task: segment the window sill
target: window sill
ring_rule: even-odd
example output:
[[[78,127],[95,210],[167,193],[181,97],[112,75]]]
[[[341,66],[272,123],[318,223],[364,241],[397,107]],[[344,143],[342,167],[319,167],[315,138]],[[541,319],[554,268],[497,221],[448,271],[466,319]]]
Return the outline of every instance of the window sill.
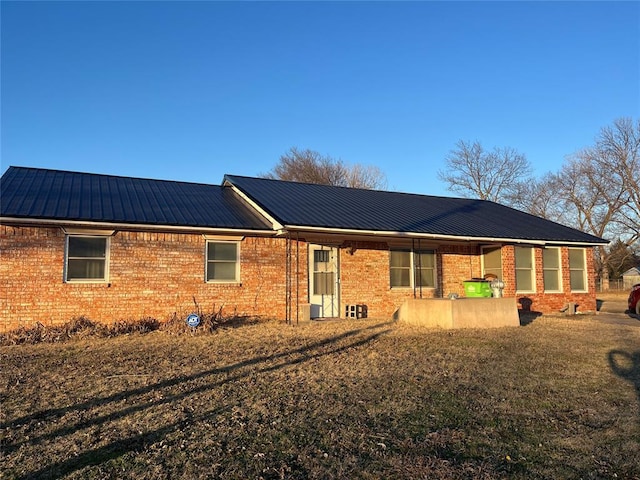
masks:
[[[86,284],[101,284],[105,285],[110,286],[110,282],[107,280],[92,280],[89,279],[85,280],[65,280],[64,283],[67,284],[79,285]]]
[[[393,286],[389,288],[391,289],[389,290],[412,290],[410,291],[417,290],[421,290],[419,289],[426,290],[436,290],[436,287],[430,287],[424,286],[420,287],[418,286],[414,287],[410,286]]]

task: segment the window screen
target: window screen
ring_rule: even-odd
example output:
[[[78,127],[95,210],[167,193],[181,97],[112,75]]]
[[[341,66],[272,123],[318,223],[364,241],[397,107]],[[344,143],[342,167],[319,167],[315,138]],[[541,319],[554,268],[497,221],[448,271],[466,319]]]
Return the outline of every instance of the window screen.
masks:
[[[239,273],[238,250],[238,244],[234,242],[207,242],[207,256],[206,281],[234,282],[238,280]]]
[[[483,256],[483,265],[484,275],[490,274],[494,275],[498,278],[502,278],[502,270],[501,251],[501,247],[496,247],[494,248],[485,248],[482,250]]]
[[[333,267],[330,262],[330,250],[313,250],[314,259],[313,266],[314,264],[313,293],[315,295],[335,295],[336,274]]]
[[[410,278],[411,272],[411,252],[407,250],[392,250],[390,253],[390,283],[391,287],[411,287],[411,282]]]
[[[432,288],[436,286],[436,268],[435,253],[433,250],[417,251],[412,253],[410,250],[390,250],[390,287],[405,287],[420,286]]]
[[[415,285],[426,287],[435,287],[435,253],[430,249],[429,251],[414,252],[414,261]]]
[[[67,252],[66,281],[95,281],[106,280],[107,237],[68,236]]]
[[[586,291],[586,277],[585,254],[585,249],[573,249],[569,249],[570,286],[572,291]]]
[[[523,292],[534,292],[533,275],[533,249],[530,247],[515,247],[515,258],[516,280],[516,290]]]
[[[560,278],[560,249],[556,248],[543,248],[543,278],[545,291],[552,292],[556,292],[561,291]]]

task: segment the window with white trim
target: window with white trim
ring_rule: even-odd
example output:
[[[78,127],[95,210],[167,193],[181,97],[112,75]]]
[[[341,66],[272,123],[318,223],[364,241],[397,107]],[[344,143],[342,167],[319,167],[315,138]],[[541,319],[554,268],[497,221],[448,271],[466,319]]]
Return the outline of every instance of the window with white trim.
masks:
[[[570,286],[572,291],[579,291],[583,292],[587,290],[586,285],[586,267],[585,248],[570,248],[569,253]]]
[[[560,249],[556,247],[547,247],[542,250],[543,256],[543,279],[545,292],[562,292],[561,275]]]
[[[420,286],[428,288],[435,288],[436,284],[436,263],[434,250],[428,250],[412,251],[408,249],[402,250],[390,250],[390,284],[391,288],[404,287],[410,288]]]
[[[515,246],[515,260],[516,282],[516,291],[530,293],[535,291],[534,275],[533,248],[529,247]]]
[[[493,275],[497,278],[502,278],[502,270],[501,251],[501,247],[482,247],[482,253],[483,273],[485,276],[489,275]]]
[[[108,261],[109,237],[103,236],[91,236],[67,235],[66,242],[65,282],[103,282],[107,281],[108,275]]]
[[[239,242],[234,242],[207,241],[206,246],[206,282],[239,282],[240,274],[239,249]]]

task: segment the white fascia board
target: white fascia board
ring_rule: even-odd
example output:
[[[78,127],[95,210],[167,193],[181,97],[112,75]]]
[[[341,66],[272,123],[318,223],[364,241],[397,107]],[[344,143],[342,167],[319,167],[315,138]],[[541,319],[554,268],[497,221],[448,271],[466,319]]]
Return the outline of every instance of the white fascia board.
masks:
[[[332,228],[328,227],[318,227],[306,226],[286,225],[283,229],[279,231],[279,235],[284,234],[290,231],[316,233],[354,235],[362,235],[378,237],[387,237],[424,239],[452,241],[502,243],[526,244],[531,245],[558,245],[595,246],[602,245],[602,243],[536,240],[526,239],[491,237],[458,236],[450,235],[402,232],[398,231],[382,231]]]
[[[277,231],[283,229],[283,225],[278,222],[278,221],[269,214],[258,204],[250,198],[241,190],[232,183],[227,180],[226,179],[223,185],[229,187],[244,201],[253,209],[265,218],[272,226],[274,231]]]
[[[551,246],[573,246],[571,245],[580,246],[604,246],[609,244],[612,242],[605,240],[602,242],[581,242],[561,241],[557,241],[546,241],[545,244]]]
[[[276,233],[271,230],[258,230],[228,228],[162,225],[122,223],[87,221],[65,220],[33,218],[9,217],[0,217],[0,224],[43,226],[53,226],[74,228],[95,229],[105,229],[135,231],[152,231],[186,233],[214,234],[241,235],[272,236]]]

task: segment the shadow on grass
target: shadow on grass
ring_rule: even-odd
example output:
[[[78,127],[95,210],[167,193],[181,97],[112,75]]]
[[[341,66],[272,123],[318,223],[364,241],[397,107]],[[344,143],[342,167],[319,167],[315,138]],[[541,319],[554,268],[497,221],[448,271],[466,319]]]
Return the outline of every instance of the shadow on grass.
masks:
[[[613,350],[609,352],[608,357],[610,368],[617,376],[630,382],[634,387],[640,405],[640,350],[630,353],[623,350]]]
[[[517,299],[517,301],[521,307],[518,311],[519,318],[521,326],[526,326],[532,323],[534,320],[542,315],[542,313],[537,311],[532,310],[533,301],[528,297],[524,296]]]
[[[541,316],[542,316],[542,312],[538,312],[526,311],[518,310],[518,314],[521,327],[522,326],[526,326],[531,324],[535,320]]]
[[[391,330],[386,329],[370,334],[341,346],[335,345],[340,341],[388,326],[393,322],[384,322],[340,334],[296,349],[270,355],[264,355],[225,366],[190,375],[173,378],[142,387],[133,389],[94,399],[68,407],[45,410],[7,422],[0,424],[0,428],[16,428],[22,424],[36,420],[52,421],[74,411],[84,412],[119,401],[127,401],[133,405],[110,413],[67,425],[41,435],[31,436],[28,441],[2,445],[4,454],[14,451],[24,444],[36,444],[47,440],[51,441],[66,435],[70,435],[80,430],[124,418],[131,415],[160,405],[173,403],[203,392],[237,381],[254,374],[265,374],[290,366],[305,363],[321,357],[340,353],[368,344]],[[22,479],[60,478],[89,466],[98,465],[131,452],[139,451],[147,446],[157,442],[167,435],[184,427],[184,420],[160,426],[154,430],[119,439],[100,447],[85,451],[74,457],[45,466],[38,470],[16,477]],[[135,397],[212,376],[209,382],[189,388],[177,394],[170,394],[141,404]],[[228,410],[231,407],[218,407],[199,415],[190,416],[189,423],[202,421],[213,418]],[[257,370],[251,369],[243,372],[242,368],[265,364]],[[225,375],[222,379],[214,378],[219,375]],[[334,345],[328,350],[320,349]]]

